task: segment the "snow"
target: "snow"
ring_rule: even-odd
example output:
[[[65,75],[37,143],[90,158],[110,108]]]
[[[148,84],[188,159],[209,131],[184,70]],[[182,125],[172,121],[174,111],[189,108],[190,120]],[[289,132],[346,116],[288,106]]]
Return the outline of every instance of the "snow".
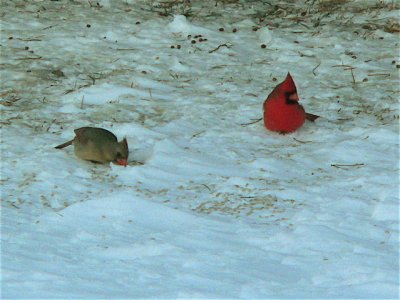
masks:
[[[264,3],[260,1],[163,2],[162,1],[11,1],[2,3],[1,38],[1,199],[1,266],[2,298],[63,298],[68,299],[103,298],[399,298],[399,109],[398,7],[391,1],[324,1],[305,1]],[[262,103],[274,86],[284,79],[288,71],[292,74],[302,103],[308,111],[322,116],[314,123],[308,122],[296,133],[285,135],[268,132],[258,120],[262,115]],[[79,160],[71,147],[56,151],[53,147],[72,138],[73,130],[82,126],[103,127],[128,140],[130,152],[129,166],[97,165]]]

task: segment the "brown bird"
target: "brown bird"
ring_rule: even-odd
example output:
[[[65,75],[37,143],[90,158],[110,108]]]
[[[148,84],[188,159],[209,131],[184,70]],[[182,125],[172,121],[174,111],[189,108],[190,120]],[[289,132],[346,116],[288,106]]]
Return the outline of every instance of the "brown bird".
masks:
[[[77,156],[82,159],[97,163],[107,163],[112,162],[116,164],[126,166],[129,153],[128,144],[126,138],[119,142],[114,134],[107,130],[101,128],[91,127],[83,127],[78,129],[74,130],[76,137],[71,140],[55,147],[57,149],[61,149],[70,145],[74,144],[74,151]]]

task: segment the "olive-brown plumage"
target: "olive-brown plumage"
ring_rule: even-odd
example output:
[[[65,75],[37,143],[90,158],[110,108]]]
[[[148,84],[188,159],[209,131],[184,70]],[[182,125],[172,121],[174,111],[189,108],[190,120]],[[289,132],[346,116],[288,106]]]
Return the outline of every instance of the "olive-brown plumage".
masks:
[[[126,138],[119,142],[114,134],[105,129],[93,127],[84,127],[74,130],[76,136],[74,139],[55,147],[58,150],[73,144],[76,156],[82,159],[98,163],[106,163],[113,162],[113,163],[126,166],[129,153],[128,144]]]

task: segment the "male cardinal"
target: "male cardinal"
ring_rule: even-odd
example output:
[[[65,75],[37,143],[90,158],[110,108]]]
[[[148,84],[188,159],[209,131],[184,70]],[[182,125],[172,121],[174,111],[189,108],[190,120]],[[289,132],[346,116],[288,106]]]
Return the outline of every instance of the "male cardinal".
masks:
[[[112,162],[121,165],[126,166],[129,153],[128,144],[125,137],[120,143],[114,134],[107,130],[101,128],[91,127],[83,127],[78,129],[74,130],[76,137],[71,140],[55,147],[57,149],[61,149],[70,145],[74,144],[74,151],[77,156],[82,159],[98,163],[107,163]]]
[[[264,113],[264,124],[267,129],[278,132],[282,134],[293,132],[302,126],[306,119],[312,121],[318,118],[319,116],[311,114],[305,112],[303,106],[298,103],[299,99],[294,81],[288,72],[286,79],[275,87],[273,91],[269,94],[263,105]]]

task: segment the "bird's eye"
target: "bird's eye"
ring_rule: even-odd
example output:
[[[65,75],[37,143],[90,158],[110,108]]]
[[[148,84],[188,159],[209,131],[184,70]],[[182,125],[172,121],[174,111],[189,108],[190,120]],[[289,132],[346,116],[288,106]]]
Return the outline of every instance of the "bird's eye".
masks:
[[[116,154],[117,158],[121,158],[122,156],[120,152],[117,152]]]

